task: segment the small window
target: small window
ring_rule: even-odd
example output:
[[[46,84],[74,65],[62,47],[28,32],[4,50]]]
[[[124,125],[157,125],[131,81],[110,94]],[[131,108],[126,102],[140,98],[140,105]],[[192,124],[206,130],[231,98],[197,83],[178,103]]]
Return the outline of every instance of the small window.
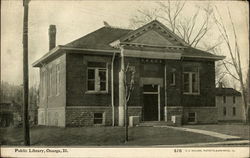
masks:
[[[195,112],[192,112],[188,113],[188,122],[191,123],[195,123],[196,121],[196,113]]]
[[[223,107],[223,115],[226,116],[227,110],[226,112],[226,107]]]
[[[94,124],[103,124],[103,113],[94,113]]]
[[[237,108],[233,107],[233,116],[236,116],[236,109]]]
[[[223,96],[223,103],[226,103],[226,96]]]
[[[170,85],[174,86],[175,85],[175,81],[176,75],[175,77],[175,72],[172,72],[170,78]]]
[[[233,104],[237,103],[236,102],[236,99],[234,95],[233,97]]]

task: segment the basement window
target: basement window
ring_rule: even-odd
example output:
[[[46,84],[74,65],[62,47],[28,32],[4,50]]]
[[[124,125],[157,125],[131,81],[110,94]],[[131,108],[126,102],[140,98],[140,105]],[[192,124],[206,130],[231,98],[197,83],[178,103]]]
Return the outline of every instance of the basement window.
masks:
[[[94,113],[94,124],[103,124],[103,113]]]
[[[108,90],[108,80],[107,82],[108,76],[107,69],[107,65],[106,63],[94,62],[88,62],[87,75],[87,90],[90,92],[107,92]]]
[[[188,113],[188,123],[196,123],[196,113],[195,112],[192,112]]]

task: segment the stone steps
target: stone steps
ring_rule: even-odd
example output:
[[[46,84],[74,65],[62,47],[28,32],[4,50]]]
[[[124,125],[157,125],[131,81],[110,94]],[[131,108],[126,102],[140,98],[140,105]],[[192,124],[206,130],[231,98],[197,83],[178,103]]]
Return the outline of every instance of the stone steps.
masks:
[[[169,122],[161,121],[146,121],[142,122],[137,126],[142,127],[147,127],[162,126],[173,126],[174,125],[173,122],[167,121]]]

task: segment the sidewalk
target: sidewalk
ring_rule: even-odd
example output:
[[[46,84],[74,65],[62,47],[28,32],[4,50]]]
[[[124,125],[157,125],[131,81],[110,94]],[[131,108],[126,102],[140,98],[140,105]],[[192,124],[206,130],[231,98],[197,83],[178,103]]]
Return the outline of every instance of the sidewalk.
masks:
[[[202,143],[185,144],[173,145],[155,145],[158,147],[174,147],[172,146],[177,147],[202,147],[207,146],[205,147],[212,146],[220,146],[218,145],[226,146],[224,145],[233,146],[246,145],[246,146],[248,145],[249,147],[250,141],[248,140],[240,140],[236,141],[228,141],[218,142]]]
[[[202,134],[210,136],[219,138],[225,140],[229,141],[230,140],[242,140],[242,138],[237,136],[228,135],[215,132],[205,130],[193,129],[189,128],[177,127],[161,125],[162,126],[155,125],[157,126],[152,126],[154,127],[169,128],[175,129],[178,130],[191,132],[196,133]]]

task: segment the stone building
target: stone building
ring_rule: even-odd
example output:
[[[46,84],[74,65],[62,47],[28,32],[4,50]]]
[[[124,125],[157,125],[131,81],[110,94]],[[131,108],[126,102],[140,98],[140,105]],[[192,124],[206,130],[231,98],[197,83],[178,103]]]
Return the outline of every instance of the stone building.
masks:
[[[166,27],[158,21],[155,20],[135,30],[124,29],[107,26],[101,28],[65,45],[55,45],[56,31],[55,25],[50,26],[49,32],[50,40],[50,51],[33,63],[33,67],[40,67],[40,99],[38,113],[38,124],[42,125],[61,126],[81,126],[102,125],[118,125],[122,126],[124,123],[124,107],[123,100],[124,89],[121,67],[128,65],[135,71],[134,82],[134,89],[128,104],[128,110],[129,116],[140,116],[140,121],[170,121],[172,115],[181,115],[183,124],[192,123],[213,123],[217,122],[217,111],[215,103],[215,61],[223,59],[223,57],[214,55],[208,52],[202,51],[191,47]],[[124,66],[121,60],[121,55],[124,55]]]

